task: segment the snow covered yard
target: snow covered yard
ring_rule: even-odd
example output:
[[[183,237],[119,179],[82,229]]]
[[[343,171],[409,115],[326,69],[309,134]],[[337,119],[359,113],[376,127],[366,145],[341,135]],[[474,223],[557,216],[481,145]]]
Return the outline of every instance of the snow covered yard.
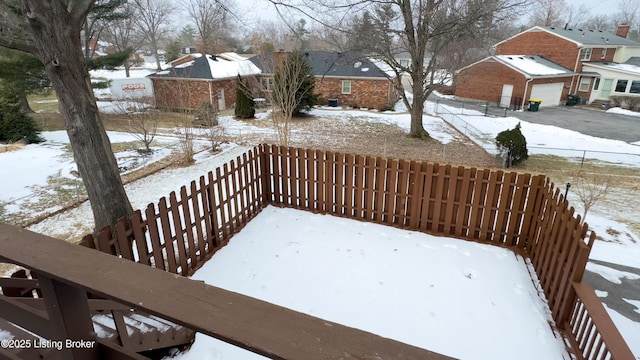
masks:
[[[43,133],[50,140],[43,144],[30,146],[16,152],[1,153],[0,185],[4,189],[0,194],[0,212],[26,211],[36,216],[38,212],[46,212],[56,208],[39,208],[55,191],[47,184],[48,178],[63,177],[65,189],[73,194],[77,180],[70,173],[74,168],[73,160],[63,149],[68,144],[55,133]],[[361,152],[352,146],[355,137],[363,137],[357,130],[367,124],[383,124],[385,129],[398,126],[399,131],[387,133],[388,138],[398,138],[409,129],[410,116],[398,106],[395,112],[377,112],[330,108],[319,108],[312,111],[314,128],[306,133],[294,127],[292,137],[297,146],[317,147],[320,143],[325,149]],[[637,234],[637,228],[626,224],[637,220],[637,188],[628,191],[611,194],[615,199],[600,203],[589,214],[587,221],[600,237],[594,246],[590,258],[638,268],[640,256],[640,239]],[[591,137],[555,127],[528,123],[515,118],[487,118],[475,114],[464,118],[490,137],[521,122],[523,132],[531,145],[539,148],[532,149],[532,153],[548,154],[553,152],[540,147],[556,147],[582,149],[587,145],[594,154],[599,150],[640,154],[638,144],[629,144]],[[195,164],[184,168],[169,169],[127,185],[126,189],[135,208],[140,208],[176,190],[246,151],[248,147],[227,144],[221,154],[214,156],[207,152],[200,153]],[[78,237],[91,231],[89,206],[85,203],[77,208],[50,218],[29,229],[60,238]],[[430,161],[462,163],[459,158],[449,156],[456,143],[469,141],[439,117],[426,115],[423,125],[439,143],[443,154],[424,158]],[[221,122],[228,132],[244,144],[254,145],[256,139],[275,138],[266,118],[263,116],[253,123],[233,120],[230,116],[221,118]],[[640,360],[640,324],[608,308],[616,324]],[[421,158],[422,153],[416,151],[409,154],[387,146],[382,137],[366,136],[359,140],[382,156]],[[635,275],[602,266],[594,266],[590,263],[588,268],[615,283]],[[603,155],[597,160],[634,168],[638,167],[637,156],[621,157]],[[110,78],[123,77],[122,72],[96,72],[93,77]],[[581,157],[581,151],[561,152],[557,156],[573,159]],[[120,164],[128,167],[126,159],[140,163],[140,158],[119,156]],[[469,148],[462,148],[463,160],[474,159],[476,154],[464,153]],[[580,210],[580,204],[570,191],[569,202]],[[425,111],[430,114],[434,113],[435,104],[427,101]],[[145,76],[150,70],[141,69],[135,76]],[[349,131],[339,126],[332,128],[333,124],[350,125]],[[629,299],[639,313],[640,303]],[[342,273],[350,273],[354,268],[345,266]],[[384,299],[392,304],[394,294]],[[220,358],[213,352],[208,354],[209,358]],[[479,276],[471,282],[487,277],[478,272]],[[242,358],[246,355],[228,356],[224,358]],[[563,182],[549,174],[559,185]],[[371,265],[375,268],[385,263],[381,262]],[[481,162],[473,166],[486,167]],[[413,146],[412,151],[423,147]],[[330,130],[327,134],[318,130]],[[159,147],[169,146],[163,142]],[[498,334],[509,334],[505,331]]]
[[[570,359],[561,340],[555,337],[549,323],[552,316],[530,276],[533,271],[523,258],[504,248],[430,235],[337,217],[268,206],[191,278],[308,314],[461,359]],[[258,359],[262,357],[202,335],[198,334],[192,349],[175,357],[181,359]]]

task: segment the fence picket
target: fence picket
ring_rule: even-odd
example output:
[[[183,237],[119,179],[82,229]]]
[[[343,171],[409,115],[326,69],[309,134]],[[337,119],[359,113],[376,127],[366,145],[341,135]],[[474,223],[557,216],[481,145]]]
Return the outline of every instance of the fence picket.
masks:
[[[164,246],[161,242],[161,235],[158,228],[156,210],[154,204],[150,203],[147,207],[145,211],[145,216],[147,220],[147,228],[149,239],[150,244],[152,251],[153,257],[154,267],[165,271],[167,270],[164,257],[162,253]]]
[[[123,219],[115,226],[114,237],[110,228],[102,229],[94,242],[99,250],[141,262],[173,273],[190,274],[197,268],[268,204],[280,205],[326,213],[432,233],[451,235],[463,239],[480,241],[520,249],[529,257],[547,297],[552,315],[557,322],[572,319],[572,326],[584,345],[594,351],[608,346],[584,333],[591,330],[575,319],[579,310],[574,306],[576,295],[572,284],[581,280],[595,234],[591,233],[588,244],[584,242],[588,227],[579,225],[579,219],[549,179],[545,177],[436,164],[268,145],[260,145],[203,177],[180,189],[180,201],[172,191],[168,199],[162,197],[156,207],[150,203],[145,210],[146,221],[138,211],[129,220]]]
[[[169,208],[167,205],[166,198],[162,197],[160,200],[158,205],[159,215],[162,227],[164,239],[164,247],[166,252],[166,256],[167,264],[169,268],[169,272],[176,274],[178,273],[177,269],[178,265],[175,252],[174,241],[171,224],[169,216]]]
[[[184,276],[188,276],[187,250],[185,245],[184,232],[184,228],[182,222],[182,218],[180,212],[180,205],[177,200],[176,192],[171,192],[169,197],[170,211],[172,215],[173,224],[175,233],[175,237],[172,245],[177,248],[178,261],[180,265],[180,273]]]
[[[136,250],[138,257],[138,262],[148,265],[151,265],[148,246],[147,245],[147,241],[144,234],[145,233],[146,225],[145,221],[142,218],[141,212],[139,210],[135,211],[130,220],[133,233],[133,238],[135,241],[136,246]]]

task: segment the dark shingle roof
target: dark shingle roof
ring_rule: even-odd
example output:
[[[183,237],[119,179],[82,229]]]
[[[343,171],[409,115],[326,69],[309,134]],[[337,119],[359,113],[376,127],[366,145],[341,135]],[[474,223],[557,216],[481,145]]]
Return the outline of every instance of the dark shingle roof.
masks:
[[[389,76],[365,55],[356,51],[342,52],[316,51],[308,51],[304,53],[305,58],[311,69],[312,74],[316,76],[333,76],[349,78],[359,77],[378,78],[388,78]],[[268,53],[263,55],[254,57],[250,59],[254,64],[268,74],[273,67],[273,53]]]
[[[604,47],[611,46],[633,46],[640,47],[640,43],[622,37],[610,32],[598,30],[593,30],[577,28],[566,28],[559,27],[541,26],[540,28],[544,29],[555,34],[585,45],[594,46],[600,46]]]
[[[195,59],[150,75],[149,77],[181,78],[198,79],[204,79],[209,80],[230,78],[239,75],[251,75],[259,73],[259,69],[250,62],[237,56],[230,56],[223,54],[218,56],[199,54]]]
[[[208,61],[206,56],[201,56],[196,58],[191,62],[186,63],[173,67],[164,70],[150,75],[154,77],[186,78],[201,79],[213,79]]]

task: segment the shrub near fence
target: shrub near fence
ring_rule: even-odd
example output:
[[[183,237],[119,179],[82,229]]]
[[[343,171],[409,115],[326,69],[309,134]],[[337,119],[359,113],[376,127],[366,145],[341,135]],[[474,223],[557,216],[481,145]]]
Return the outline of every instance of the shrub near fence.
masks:
[[[101,232],[95,244],[91,236],[85,238],[86,243],[95,245],[98,249],[182,275],[190,275],[208,259],[263,208],[269,204],[340,216],[511,248],[529,258],[546,296],[554,320],[574,344],[580,335],[566,325],[573,316],[577,305],[588,307],[593,300],[584,301],[584,291],[577,295],[575,286],[581,281],[595,234],[591,233],[586,241],[588,226],[580,221],[561,194],[545,177],[436,164],[264,145],[260,145],[230,164],[191,184],[189,193],[183,186],[179,200],[174,192],[170,195],[169,206],[163,198],[157,209],[151,204],[146,211],[146,221],[138,211],[130,220],[119,223],[114,232],[107,228]],[[603,354],[611,351],[612,358],[627,359],[631,353],[617,331],[602,347]],[[606,313],[587,311],[596,323],[611,323]],[[607,326],[596,327],[600,331],[611,331]]]

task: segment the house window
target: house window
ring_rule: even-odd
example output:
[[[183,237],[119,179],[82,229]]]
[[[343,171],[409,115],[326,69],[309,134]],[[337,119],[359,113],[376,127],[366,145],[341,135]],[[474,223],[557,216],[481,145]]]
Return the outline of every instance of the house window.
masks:
[[[272,91],[273,87],[273,78],[261,78],[261,89],[264,91]]]
[[[601,78],[596,78],[594,83],[594,87],[593,90],[596,91],[599,89],[600,79]]]
[[[583,48],[581,52],[581,60],[584,61],[589,61],[591,57],[592,49],[593,48]]]
[[[608,49],[604,48],[603,47],[601,55],[601,59],[605,59],[606,58],[607,50]]]
[[[586,92],[590,89],[589,88],[591,82],[591,78],[587,77],[586,77],[581,78],[581,79],[578,91],[582,92]]]
[[[631,86],[629,92],[635,94],[640,94],[640,81],[632,81]]]
[[[616,92],[623,93],[626,91],[627,83],[628,85],[628,80],[618,80],[616,84],[615,91]]]
[[[351,81],[349,80],[343,80],[342,83],[342,94],[351,94]]]

